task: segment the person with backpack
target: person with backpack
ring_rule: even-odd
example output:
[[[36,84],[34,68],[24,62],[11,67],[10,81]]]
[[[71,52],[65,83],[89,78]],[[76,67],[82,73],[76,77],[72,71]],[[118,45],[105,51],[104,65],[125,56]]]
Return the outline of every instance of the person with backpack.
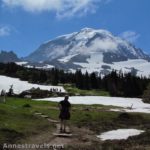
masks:
[[[58,105],[59,107],[60,112],[59,117],[61,122],[60,127],[60,132],[62,133],[66,133],[66,121],[69,120],[70,120],[70,113],[71,105],[69,101],[68,102],[69,97],[67,94],[64,99],[65,100],[60,101]]]

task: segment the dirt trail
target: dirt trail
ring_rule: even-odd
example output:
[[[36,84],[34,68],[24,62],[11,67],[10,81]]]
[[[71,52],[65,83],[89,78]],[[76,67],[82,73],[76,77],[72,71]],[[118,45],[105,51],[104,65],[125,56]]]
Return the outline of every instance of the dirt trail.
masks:
[[[72,133],[72,136],[70,137],[59,137],[52,134],[55,133],[59,133],[60,125],[59,121],[58,120],[54,120],[50,118],[44,118],[48,120],[50,124],[56,126],[50,131],[43,131],[43,133],[36,135],[34,135],[25,140],[26,143],[43,144],[45,143],[51,145],[63,145],[64,147],[65,148],[70,145],[74,147],[81,146],[86,146],[91,145],[92,142],[98,140],[93,132],[89,130],[86,128],[80,128],[73,126],[69,127],[68,125],[66,129],[67,131]],[[38,149],[34,149],[32,150],[36,150]]]
[[[95,136],[93,132],[85,128],[78,128],[74,126],[69,127],[68,125],[66,128],[67,132],[71,132],[73,135],[70,137],[63,137],[53,136],[52,141],[51,139],[50,144],[63,144],[64,146],[71,145],[90,145],[93,140],[97,140],[98,139],[94,138]],[[60,123],[55,120],[56,124],[55,122],[56,130],[56,131],[53,132],[59,133],[60,125]],[[51,121],[53,122],[49,121],[50,123],[54,122],[54,120]]]

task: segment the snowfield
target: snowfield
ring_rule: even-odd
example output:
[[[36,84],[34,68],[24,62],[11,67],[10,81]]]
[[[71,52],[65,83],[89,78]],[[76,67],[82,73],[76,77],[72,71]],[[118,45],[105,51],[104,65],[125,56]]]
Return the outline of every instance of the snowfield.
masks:
[[[16,64],[21,66],[27,64],[29,62],[15,62]]]
[[[55,67],[52,65],[46,64],[45,66],[39,67],[34,67],[37,69],[46,69],[44,70],[48,69],[51,69]],[[33,66],[30,67],[33,68]]]
[[[108,106],[117,106],[122,108],[112,109],[109,110],[111,111],[115,111],[132,112],[149,113],[150,113],[150,104],[144,103],[143,102],[141,99],[137,98],[129,98],[113,97],[96,96],[71,96],[69,99],[69,101],[73,104],[82,104],[89,105],[96,104],[100,104]],[[64,99],[62,98],[64,97],[59,97],[55,98],[48,98],[40,99],[36,99],[34,100],[49,101],[58,102]]]
[[[57,60],[61,62],[63,63],[66,63],[70,61],[71,58],[77,55],[77,54],[74,55],[66,56],[60,59]]]
[[[137,76],[144,76],[149,77],[150,75],[150,62],[146,61],[148,60],[140,59],[134,59],[132,60],[130,59],[126,61],[115,62],[111,64],[104,63],[103,60],[103,54],[101,53],[97,54],[99,53],[93,53],[89,59],[87,59],[87,63],[83,63],[75,62],[73,63],[82,67],[81,70],[84,74],[87,70],[89,73],[96,72],[100,72],[98,71],[103,70],[102,66],[107,66],[111,69],[106,69],[111,72],[112,70],[113,69],[118,71],[122,70],[123,73],[132,72],[130,71],[134,68],[137,69]]]
[[[43,90],[50,90],[51,88],[58,89],[58,91],[65,92],[65,89],[63,87],[59,86],[47,86],[49,85],[45,86],[45,85],[32,84],[26,81],[21,81],[20,79],[16,78],[9,77],[5,76],[1,76],[0,74],[0,92],[2,89],[5,90],[7,93],[10,87],[10,85],[13,85],[14,92],[15,94],[19,94],[24,91],[27,90],[31,89],[32,88],[38,88],[38,87]]]
[[[127,139],[128,137],[138,135],[144,132],[143,130],[131,129],[116,129],[118,130],[114,130],[102,133],[103,134],[96,136],[99,138],[103,141],[108,140],[116,140]]]

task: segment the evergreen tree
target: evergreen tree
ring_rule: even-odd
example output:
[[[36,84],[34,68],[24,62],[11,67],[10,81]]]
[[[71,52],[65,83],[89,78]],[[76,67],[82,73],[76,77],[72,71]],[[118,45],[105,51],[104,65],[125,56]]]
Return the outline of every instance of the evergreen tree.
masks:
[[[92,73],[90,76],[90,84],[92,89],[98,89],[98,80],[95,73]]]
[[[86,71],[84,78],[84,89],[85,89],[89,90],[91,86],[90,79],[88,72]]]
[[[44,70],[40,70],[39,77],[40,84],[41,83],[48,81],[47,80],[47,75],[45,71]]]
[[[21,80],[25,80],[33,83],[50,84],[56,85],[59,83],[64,83],[62,84],[68,83],[76,86],[77,88],[90,90],[91,89],[100,89],[108,91],[112,96],[136,97],[141,97],[141,96],[146,88],[150,80],[149,78],[135,76],[131,73],[123,74],[121,70],[120,70],[118,74],[117,71],[113,71],[109,74],[105,76],[102,78],[95,73],[88,74],[90,73],[86,72],[84,75],[80,70],[78,70],[74,73],[68,72],[54,68],[49,70],[42,70],[34,68],[27,68],[20,66],[19,66],[14,63],[8,63],[6,64],[0,63],[0,74],[3,75],[7,75],[7,76],[20,78]]]
[[[83,89],[84,85],[83,87],[83,76],[81,70],[77,70],[75,74],[76,83],[76,87],[79,87],[77,88]]]
[[[149,83],[146,90],[144,92],[143,97],[143,101],[146,103],[150,103],[150,83]]]

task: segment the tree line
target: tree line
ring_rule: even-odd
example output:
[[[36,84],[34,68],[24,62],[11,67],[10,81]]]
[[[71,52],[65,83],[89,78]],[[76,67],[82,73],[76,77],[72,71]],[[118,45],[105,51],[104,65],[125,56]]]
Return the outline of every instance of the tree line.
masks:
[[[87,71],[84,75],[81,70],[77,70],[75,73],[69,72],[68,72],[54,68],[50,70],[42,70],[34,68],[28,68],[21,66],[14,64],[16,63],[11,63],[3,64],[5,63],[0,63],[0,74],[3,75],[20,78],[22,80],[28,81],[32,83],[43,84],[53,84],[51,85],[65,84],[67,83],[75,85],[77,88],[82,89],[88,90],[93,89],[97,89],[104,90],[109,92],[111,96],[115,96],[134,97],[141,97],[148,84],[149,82],[150,84],[150,79],[145,77],[139,77],[135,76],[130,73],[123,74],[121,71],[118,73],[114,70],[109,74],[103,77],[99,76],[95,73],[94,72],[90,74]]]

